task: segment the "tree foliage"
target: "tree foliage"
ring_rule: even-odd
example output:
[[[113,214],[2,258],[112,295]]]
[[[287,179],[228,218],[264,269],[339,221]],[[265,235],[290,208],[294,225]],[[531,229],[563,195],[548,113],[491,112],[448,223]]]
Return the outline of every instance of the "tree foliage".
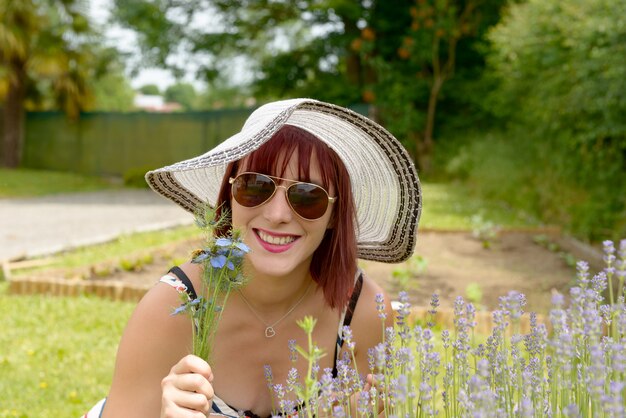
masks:
[[[413,152],[422,171],[430,172],[433,151],[437,108],[444,92],[444,85],[456,75],[458,66],[465,82],[476,76],[471,70],[483,66],[482,53],[478,48],[487,29],[498,21],[504,0],[412,0],[403,5],[405,13],[398,15],[397,9],[384,2],[377,3],[371,24],[362,30],[359,38],[352,40],[351,49],[360,50],[366,64],[374,69],[375,76],[364,96],[378,104],[387,125],[399,136],[405,139],[405,145]],[[448,89],[447,96],[459,95],[458,90]]]
[[[493,112],[507,121],[506,140],[498,147],[507,146],[511,165],[517,156],[524,156],[526,161],[518,161],[517,183],[509,187],[547,221],[566,225],[570,230],[586,238],[599,239],[608,237],[621,238],[626,230],[626,150],[626,0],[530,0],[524,3],[512,5],[503,20],[489,35],[492,45],[488,66],[500,84],[490,97]],[[503,176],[498,184],[510,182],[511,177]],[[493,166],[482,160],[487,169]]]
[[[0,100],[3,105],[3,119],[4,131],[2,145],[2,165],[15,168],[20,162],[23,136],[24,107],[39,109],[54,106],[63,110],[71,116],[75,116],[90,103],[91,97],[88,80],[104,73],[107,61],[99,59],[98,53],[103,50],[97,46],[96,37],[86,16],[86,3],[79,0],[54,0],[46,1],[24,0],[0,0],[0,91]]]
[[[444,83],[452,77],[458,65],[482,65],[482,53],[472,46],[498,18],[501,6],[506,0],[319,0],[283,1],[261,0],[252,2],[243,0],[133,1],[116,0],[116,19],[125,26],[139,31],[142,48],[149,64],[168,65],[176,71],[182,70],[174,57],[176,53],[198,54],[199,74],[209,81],[220,75],[236,73],[239,66],[231,58],[245,56],[248,70],[253,74],[251,93],[261,100],[297,96],[312,97],[345,105],[364,102],[374,105],[378,110],[377,116],[419,156],[426,169],[433,146],[436,106],[441,96]],[[465,51],[457,57],[457,46],[464,41]],[[211,22],[199,23],[202,16],[212,16]]]
[[[188,83],[179,82],[170,86],[165,90],[164,97],[167,102],[174,102],[180,104],[185,111],[195,110],[198,106],[198,98],[197,93],[193,85]]]
[[[113,66],[111,70],[98,79],[92,81],[92,85],[94,100],[85,110],[112,112],[126,112],[134,110],[134,104],[135,92],[124,73],[124,69],[120,66]]]
[[[146,95],[160,95],[162,94],[158,85],[154,84],[147,84],[140,87],[139,87],[138,91],[143,94]]]
[[[529,2],[512,7],[503,22],[489,35],[494,47],[489,63],[502,83],[497,93],[495,111],[527,124],[548,137],[568,137],[573,147],[590,147],[611,143],[626,147],[626,35],[626,0],[583,0],[549,1],[530,0]]]

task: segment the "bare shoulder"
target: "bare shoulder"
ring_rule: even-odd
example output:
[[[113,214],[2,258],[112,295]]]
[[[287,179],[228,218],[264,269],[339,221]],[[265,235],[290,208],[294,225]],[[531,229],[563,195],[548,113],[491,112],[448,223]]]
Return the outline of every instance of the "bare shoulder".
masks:
[[[380,310],[382,304],[382,310],[385,315],[384,327],[393,325],[393,313],[389,297],[382,288],[374,281],[363,273],[363,285],[353,317],[351,325],[352,330],[357,347],[369,349],[373,347],[382,340],[383,321]],[[380,298],[380,294],[382,297],[382,303],[378,301]]]
[[[164,283],[157,283],[140,301],[132,315],[122,336],[117,355],[113,380],[103,417],[123,416],[130,411],[144,411],[142,416],[158,416],[160,407],[161,381],[169,372],[172,366],[188,353],[191,342],[192,325],[188,315],[172,315],[172,311],[181,303],[180,293],[173,287]],[[194,274],[193,267],[181,266],[190,279]]]

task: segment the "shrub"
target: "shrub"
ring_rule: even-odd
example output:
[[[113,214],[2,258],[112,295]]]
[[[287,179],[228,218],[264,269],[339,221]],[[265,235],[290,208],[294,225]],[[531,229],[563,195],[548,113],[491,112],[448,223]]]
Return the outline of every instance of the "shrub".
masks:
[[[140,166],[131,168],[125,171],[123,177],[125,185],[129,187],[145,188],[149,188],[144,176],[150,170],[155,168],[151,166]]]
[[[521,193],[546,221],[560,221],[577,235],[594,240],[611,234],[614,239],[625,232],[626,195],[616,191],[626,189],[626,101],[622,92],[626,91],[626,42],[626,26],[623,21],[626,10],[626,0],[531,0],[523,3],[512,3],[507,15],[490,33],[492,49],[488,60],[491,73],[500,83],[489,99],[493,112],[509,122],[507,129],[498,142],[494,155],[472,166],[475,176],[482,177],[485,170],[492,170],[496,176],[502,173],[496,170],[510,160],[513,166],[506,173],[519,172],[514,178],[501,177],[506,196],[513,199],[515,186],[522,188]],[[508,154],[512,159],[497,160],[498,151]]]

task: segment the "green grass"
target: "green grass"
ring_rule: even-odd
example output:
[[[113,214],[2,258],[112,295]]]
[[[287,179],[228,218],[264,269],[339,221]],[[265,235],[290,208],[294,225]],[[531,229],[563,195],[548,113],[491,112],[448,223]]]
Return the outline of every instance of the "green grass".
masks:
[[[46,262],[41,266],[13,271],[11,274],[18,275],[52,268],[66,268],[70,269],[84,267],[108,261],[129,260],[141,253],[146,254],[155,249],[164,245],[195,238],[201,238],[200,230],[194,225],[190,225],[157,231],[123,235],[111,242],[80,248],[55,255],[51,257],[46,257]]]
[[[61,193],[92,191],[119,187],[101,178],[79,175],[79,174],[51,171],[24,169],[8,169],[0,168],[0,198],[30,197]]]
[[[0,283],[0,317],[2,321],[2,331],[0,335],[0,412],[0,418],[10,417],[35,418],[79,417],[107,393],[111,382],[116,350],[123,329],[134,307],[135,303],[115,302],[92,297],[54,297],[42,295],[28,296],[6,295],[6,283]]]
[[[440,183],[428,182],[422,184],[423,203],[423,211],[420,223],[420,228],[451,230],[471,230],[473,227],[471,219],[473,215],[481,215],[483,220],[492,222],[502,228],[513,228],[538,226],[539,222],[521,212],[497,202],[491,202],[472,195],[462,184],[454,183]]]

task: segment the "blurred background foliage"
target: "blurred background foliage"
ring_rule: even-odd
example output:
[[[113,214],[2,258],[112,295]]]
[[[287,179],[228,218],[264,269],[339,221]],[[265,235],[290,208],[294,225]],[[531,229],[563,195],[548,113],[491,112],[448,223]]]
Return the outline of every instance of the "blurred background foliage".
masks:
[[[276,98],[311,97],[347,106],[369,104],[370,116],[383,124],[401,140],[413,156],[423,178],[458,183],[467,192],[505,204],[590,241],[626,236],[626,0],[155,0],[110,0],[110,23],[135,32],[140,51],[138,60],[103,42],[104,29],[88,20],[89,1],[53,0],[46,2],[0,0],[0,106],[5,109],[0,131],[4,130],[2,158],[4,166],[16,166],[20,156],[9,158],[19,140],[6,134],[15,131],[15,95],[23,97],[21,110],[62,109],[74,118],[84,110],[132,111],[135,92],[128,81],[141,67],[169,68],[179,81],[162,90],[157,86],[143,86],[141,93],[161,96],[180,105],[180,111],[250,107]],[[191,71],[206,90],[182,80]]]

